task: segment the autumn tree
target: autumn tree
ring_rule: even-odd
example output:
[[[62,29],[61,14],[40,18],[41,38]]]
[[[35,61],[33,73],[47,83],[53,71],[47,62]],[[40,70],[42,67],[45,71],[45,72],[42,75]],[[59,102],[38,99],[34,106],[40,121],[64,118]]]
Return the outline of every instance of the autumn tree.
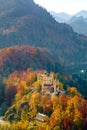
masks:
[[[37,91],[38,92],[40,92],[42,88],[42,84],[41,81],[36,81],[34,84]]]

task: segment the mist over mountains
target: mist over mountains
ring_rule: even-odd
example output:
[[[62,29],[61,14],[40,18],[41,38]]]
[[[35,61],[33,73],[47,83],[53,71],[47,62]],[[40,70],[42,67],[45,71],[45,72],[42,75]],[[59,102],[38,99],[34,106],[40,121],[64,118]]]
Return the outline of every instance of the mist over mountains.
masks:
[[[56,21],[62,23],[66,23],[72,16],[64,12],[59,13],[53,12],[55,11],[50,11],[50,14],[54,17]]]
[[[50,12],[56,21],[62,23],[66,23],[70,25],[74,30],[76,32],[80,34],[86,35],[87,37],[87,11],[85,10],[83,10],[73,15],[70,15],[63,12],[64,13],[60,13]],[[66,16],[68,17],[65,17]]]

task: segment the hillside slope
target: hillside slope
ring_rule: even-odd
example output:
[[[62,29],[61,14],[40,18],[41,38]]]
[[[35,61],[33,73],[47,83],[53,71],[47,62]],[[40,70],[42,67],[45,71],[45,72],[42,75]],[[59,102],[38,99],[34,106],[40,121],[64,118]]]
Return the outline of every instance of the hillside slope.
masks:
[[[72,65],[76,66],[76,63],[81,70],[83,67],[84,66],[79,67],[79,65],[84,64],[87,60],[87,54],[86,50],[87,44],[87,39],[85,36],[81,36],[74,32],[72,28],[66,24],[60,24],[56,22],[48,12],[44,9],[40,7],[33,2],[33,0],[25,0],[27,1],[21,0],[10,0],[4,1],[6,0],[0,0],[1,5],[0,8],[0,48],[16,45],[29,45],[38,46],[43,48],[43,47],[47,48],[52,55],[56,58],[56,60],[65,66],[72,68],[73,67]]]
[[[53,71],[57,70],[58,71],[59,64],[58,66],[58,64],[50,54],[44,49],[37,48],[29,46],[15,46],[11,47],[3,49],[0,50],[0,74],[4,76],[5,76],[14,71],[15,70],[20,70],[18,71],[25,70],[28,68],[32,68],[36,70],[37,69],[42,68],[40,69],[45,69],[49,71],[51,70]]]

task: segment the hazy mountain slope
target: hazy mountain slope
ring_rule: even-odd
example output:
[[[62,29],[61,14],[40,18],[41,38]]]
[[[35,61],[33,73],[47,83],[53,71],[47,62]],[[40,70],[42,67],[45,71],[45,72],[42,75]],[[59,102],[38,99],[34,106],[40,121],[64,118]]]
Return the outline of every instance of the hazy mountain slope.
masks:
[[[6,47],[14,45],[29,45],[38,46],[43,48],[44,47],[48,49],[51,54],[55,57],[57,61],[66,66],[70,66],[77,64],[82,64],[87,61],[86,46],[87,48],[87,39],[85,36],[81,36],[75,33],[71,27],[65,24],[60,24],[56,22],[48,12],[44,9],[40,7],[33,2],[33,0],[25,0],[27,1],[21,0],[10,0],[4,1],[6,0],[0,0],[0,4],[1,3],[4,10],[1,7],[0,10],[1,13],[0,18],[0,48]],[[82,68],[83,66],[79,67]]]
[[[70,23],[71,26],[73,27],[74,31],[80,34],[82,34],[87,36],[87,23],[86,22],[81,20],[82,21],[78,21]]]
[[[81,16],[85,18],[87,18],[87,10],[82,10],[74,15],[77,17],[80,17]]]
[[[54,11],[50,11],[50,13],[57,22],[62,23],[66,23],[72,16],[68,14],[63,12],[59,13],[53,12]]]
[[[75,16],[71,18],[68,22],[69,25],[73,27],[71,28],[73,28],[75,32],[77,32],[81,34],[83,34],[87,36],[87,19],[81,16],[79,17]]]
[[[70,25],[74,30],[76,32],[80,34],[86,35],[87,37],[87,11],[85,10],[83,10],[73,15],[72,16],[65,13],[60,13],[50,12],[54,19],[58,22],[62,23],[66,23]]]

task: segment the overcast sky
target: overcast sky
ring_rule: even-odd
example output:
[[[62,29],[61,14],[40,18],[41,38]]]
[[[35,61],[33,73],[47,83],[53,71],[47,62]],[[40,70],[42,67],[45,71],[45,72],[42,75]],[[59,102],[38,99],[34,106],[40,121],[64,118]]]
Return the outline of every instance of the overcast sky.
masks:
[[[34,0],[34,1],[45,8],[49,11],[54,11],[58,13],[61,12],[65,12],[69,14],[74,14],[82,10],[87,10],[87,0]]]

